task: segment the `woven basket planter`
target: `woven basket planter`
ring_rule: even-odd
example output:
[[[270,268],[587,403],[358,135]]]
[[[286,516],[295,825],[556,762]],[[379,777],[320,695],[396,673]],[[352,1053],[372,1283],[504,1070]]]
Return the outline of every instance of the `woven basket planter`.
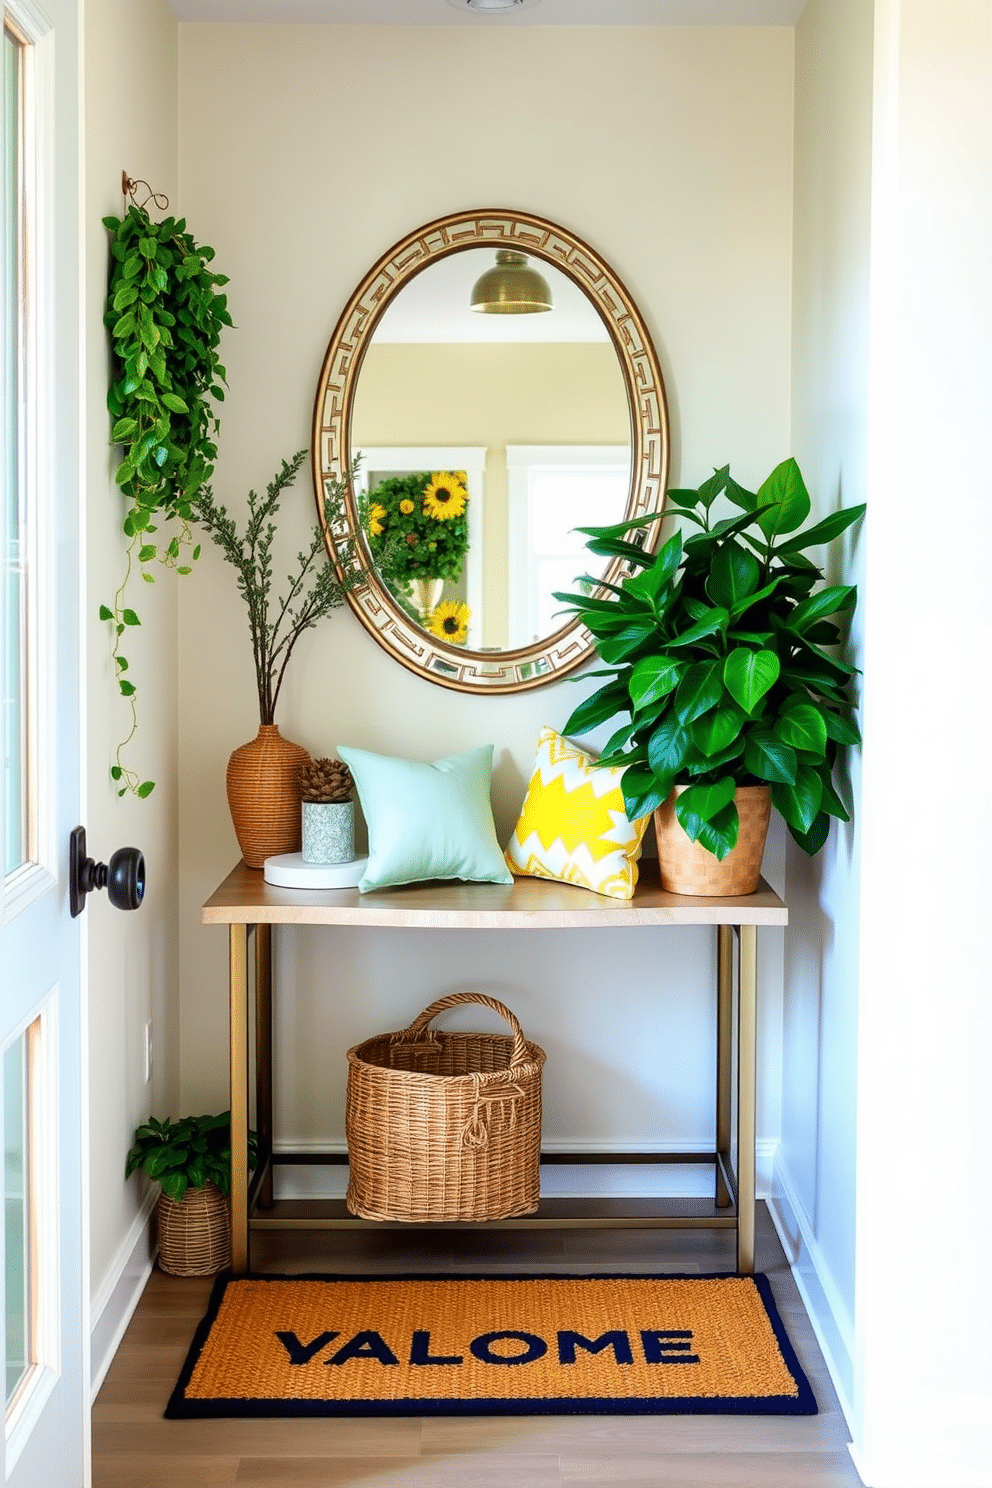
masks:
[[[541,1080],[545,1051],[526,1040],[514,1015],[503,1004],[487,996],[468,992],[452,994],[433,1002],[406,1030],[374,1037],[348,1051],[346,1126],[350,1168],[347,1206],[352,1213],[368,1219],[411,1221],[486,1221],[534,1212],[538,1208],[540,1180]],[[492,1008],[508,1022],[513,1035],[437,1031],[427,1026],[437,1013],[468,1002]]]
[[[213,1183],[207,1182],[203,1188],[188,1188],[181,1203],[176,1203],[163,1192],[160,1196],[157,1208],[159,1254],[159,1265],[163,1271],[175,1276],[201,1276],[212,1275],[229,1265],[231,1251],[229,1202]]]
[[[768,786],[738,786],[734,797],[740,824],[737,844],[722,861],[688,838],[675,815],[675,800],[688,785],[676,786],[664,803],[654,813],[661,883],[663,890],[688,896],[729,897],[754,893],[758,888],[771,808],[771,794]]]

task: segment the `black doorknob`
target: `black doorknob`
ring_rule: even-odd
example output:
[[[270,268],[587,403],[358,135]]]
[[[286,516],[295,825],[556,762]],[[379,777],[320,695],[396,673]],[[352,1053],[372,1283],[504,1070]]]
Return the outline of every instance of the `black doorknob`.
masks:
[[[108,864],[98,863],[86,854],[86,839],[85,828],[79,826],[70,833],[69,893],[71,914],[74,918],[84,910],[86,893],[106,888],[110,902],[115,908],[123,910],[136,910],[143,900],[145,888],[145,863],[143,855],[139,849],[132,847],[120,848],[112,854]]]

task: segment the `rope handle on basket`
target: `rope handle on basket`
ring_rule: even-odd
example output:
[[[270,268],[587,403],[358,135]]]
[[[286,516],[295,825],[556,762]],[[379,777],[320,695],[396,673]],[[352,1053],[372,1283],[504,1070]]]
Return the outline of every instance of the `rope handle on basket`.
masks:
[[[467,1003],[487,1006],[500,1015],[508,1024],[513,1034],[513,1044],[508,1068],[515,1068],[527,1062],[528,1057],[525,1038],[517,1018],[503,1003],[487,995],[471,992],[453,993],[438,999],[423,1010],[407,1029],[393,1035],[391,1042],[416,1042],[436,1015],[449,1008]],[[427,1035],[428,1039],[434,1036],[432,1031]]]

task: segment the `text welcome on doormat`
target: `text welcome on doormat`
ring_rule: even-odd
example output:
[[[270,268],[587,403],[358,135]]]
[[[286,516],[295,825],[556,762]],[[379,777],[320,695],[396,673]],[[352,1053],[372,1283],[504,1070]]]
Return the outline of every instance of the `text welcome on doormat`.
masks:
[[[816,1405],[763,1276],[670,1277],[612,1276],[362,1277],[224,1277],[218,1282],[165,1415],[169,1416],[634,1413],[815,1413]]]

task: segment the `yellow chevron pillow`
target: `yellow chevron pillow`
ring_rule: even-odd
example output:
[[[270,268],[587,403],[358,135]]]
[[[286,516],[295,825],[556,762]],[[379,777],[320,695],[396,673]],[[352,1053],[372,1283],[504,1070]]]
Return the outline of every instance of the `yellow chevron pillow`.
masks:
[[[539,877],[573,884],[610,897],[629,900],[633,895],[638,875],[637,863],[649,815],[632,824],[627,817],[621,787],[622,769],[598,767],[593,758],[547,726],[539,733],[537,757],[520,816],[504,855],[514,875]]]

